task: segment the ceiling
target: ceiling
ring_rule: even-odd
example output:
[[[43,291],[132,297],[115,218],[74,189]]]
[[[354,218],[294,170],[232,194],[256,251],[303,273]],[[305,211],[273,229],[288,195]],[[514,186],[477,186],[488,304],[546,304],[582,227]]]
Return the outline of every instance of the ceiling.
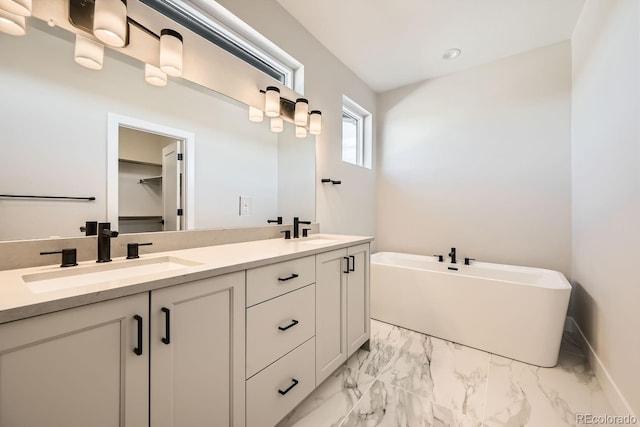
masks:
[[[423,80],[451,73],[516,54],[569,39],[585,0],[282,0],[276,0],[338,58],[376,92],[382,92]],[[441,57],[448,48],[460,48],[463,54],[452,60],[445,60]]]

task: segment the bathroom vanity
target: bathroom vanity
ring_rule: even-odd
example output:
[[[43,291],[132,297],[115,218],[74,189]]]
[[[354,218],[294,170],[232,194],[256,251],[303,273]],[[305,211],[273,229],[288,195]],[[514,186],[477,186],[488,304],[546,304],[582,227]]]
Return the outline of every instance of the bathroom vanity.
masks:
[[[144,255],[138,260],[115,259],[110,263],[81,262],[78,267],[64,268],[53,266],[1,271],[0,281],[0,426],[194,426],[198,425],[263,427],[274,425],[369,339],[369,237],[317,235],[295,240],[272,239]]]

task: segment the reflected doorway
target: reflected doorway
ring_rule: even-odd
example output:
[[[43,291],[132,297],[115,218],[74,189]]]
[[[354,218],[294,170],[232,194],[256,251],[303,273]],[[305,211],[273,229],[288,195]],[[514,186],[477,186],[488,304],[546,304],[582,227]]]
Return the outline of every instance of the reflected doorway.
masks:
[[[159,231],[172,231],[193,229],[194,205],[194,161],[193,157],[194,135],[188,132],[136,119],[110,113],[108,119],[107,168],[108,182],[107,213],[108,221],[121,233],[137,233]]]
[[[118,142],[119,153],[118,164],[119,205],[118,220],[118,228],[121,233],[133,233],[163,231],[175,231],[184,229],[183,214],[184,210],[183,167],[183,140],[154,133],[120,126]]]

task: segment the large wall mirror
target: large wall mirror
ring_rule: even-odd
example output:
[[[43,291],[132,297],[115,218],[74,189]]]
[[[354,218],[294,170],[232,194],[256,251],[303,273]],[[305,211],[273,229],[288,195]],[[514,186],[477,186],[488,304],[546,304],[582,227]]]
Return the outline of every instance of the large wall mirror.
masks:
[[[268,122],[254,123],[248,121],[248,106],[186,80],[172,79],[167,87],[155,87],[144,82],[144,64],[107,48],[103,70],[91,71],[73,62],[74,34],[32,18],[25,36],[15,37],[0,34],[0,86],[3,94],[0,109],[3,154],[0,158],[1,195],[92,197],[96,200],[62,199],[0,198],[0,240],[13,240],[81,236],[79,227],[89,220],[103,221],[117,217],[123,233],[141,230],[142,219],[136,220],[136,216],[154,221],[166,220],[159,209],[163,203],[161,182],[145,179],[162,175],[161,160],[143,160],[140,153],[152,134],[159,136],[159,150],[175,141],[185,142],[185,135],[192,135],[191,147],[185,153],[191,168],[185,177],[190,188],[183,206],[189,216],[182,228],[202,229],[267,225],[267,220],[282,216],[287,224],[294,215],[315,221],[315,137],[296,138],[291,124],[287,122],[284,133],[271,133]],[[113,194],[114,155],[108,141],[113,132],[113,121],[108,117],[124,117],[140,123],[152,124],[152,130],[122,122],[114,131],[128,142],[119,141],[115,160],[118,192]],[[241,208],[241,200],[249,204],[249,211]],[[176,135],[162,129],[177,130]]]

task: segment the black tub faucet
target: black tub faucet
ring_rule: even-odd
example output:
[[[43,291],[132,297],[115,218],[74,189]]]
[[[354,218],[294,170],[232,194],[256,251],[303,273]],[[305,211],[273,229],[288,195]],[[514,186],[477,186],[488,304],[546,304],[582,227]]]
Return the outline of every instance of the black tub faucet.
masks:
[[[293,238],[299,238],[299,229],[300,231],[299,225],[302,224],[310,225],[312,221],[300,221],[298,217],[294,217],[293,220]]]
[[[110,227],[110,223],[106,222],[107,223],[98,223],[98,235],[97,239],[98,243],[98,257],[96,262],[100,263],[109,262],[111,261],[110,254],[110,248],[111,238],[116,237],[120,234],[116,231],[111,231]]]
[[[452,264],[456,264],[456,249],[454,246],[452,249],[451,247],[451,252],[447,255],[450,257],[451,261]]]

